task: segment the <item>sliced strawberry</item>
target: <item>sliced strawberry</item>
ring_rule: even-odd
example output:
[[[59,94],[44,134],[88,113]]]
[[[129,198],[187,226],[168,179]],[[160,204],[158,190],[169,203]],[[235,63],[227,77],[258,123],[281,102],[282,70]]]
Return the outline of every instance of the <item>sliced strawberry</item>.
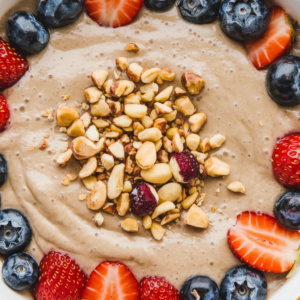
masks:
[[[143,4],[144,0],[85,0],[85,4],[90,17],[100,25],[114,28],[124,26],[131,22],[139,12]]]
[[[284,9],[280,7],[272,7],[270,10],[270,20],[266,30],[264,34],[259,38],[243,42],[248,54],[249,58],[253,64],[257,69],[261,69],[271,63],[275,60],[289,51],[291,47],[291,44],[294,38],[294,32],[292,24],[286,13]]]
[[[87,283],[84,291],[81,297],[81,300],[139,300],[140,298],[138,283],[136,279],[129,269],[124,265],[120,263],[110,262],[104,262],[99,265],[96,268],[92,273]]]
[[[277,273],[283,273],[289,270],[293,267],[297,254],[297,250],[300,244],[300,233],[297,231],[291,231],[284,228],[272,217],[265,214],[260,215],[253,212],[244,212],[237,217],[237,223],[228,233],[228,239],[231,248],[238,258],[247,264],[262,271]]]

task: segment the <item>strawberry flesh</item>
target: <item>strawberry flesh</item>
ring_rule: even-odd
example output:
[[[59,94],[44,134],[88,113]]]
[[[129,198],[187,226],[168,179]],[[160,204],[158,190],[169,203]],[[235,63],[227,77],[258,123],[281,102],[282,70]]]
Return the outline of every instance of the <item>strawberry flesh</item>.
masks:
[[[7,105],[6,99],[2,96],[0,94],[0,132],[4,131],[6,129],[9,122],[10,115],[10,111]]]
[[[140,300],[140,296],[139,292],[138,283],[136,279],[129,269],[124,265],[120,263],[114,262],[103,262],[92,272],[80,300]]]
[[[85,0],[85,5],[90,17],[101,26],[110,27],[114,28],[124,26],[130,23],[136,16],[140,10],[143,4],[144,0]]]
[[[286,13],[284,9],[280,7],[271,7],[270,10],[270,20],[266,30],[262,36],[256,39],[245,41],[244,45],[247,51],[249,58],[253,64],[258,70],[268,65],[274,61],[281,56],[285,54],[290,50],[292,42],[294,38],[294,32],[292,24]]]
[[[289,270],[293,267],[296,257],[297,250],[300,244],[300,233],[297,231],[291,231],[284,228],[272,217],[265,214],[259,214],[252,212],[244,212],[237,217],[237,221],[235,225],[228,233],[228,239],[230,247],[237,257],[245,263],[261,271],[276,273],[283,273]]]

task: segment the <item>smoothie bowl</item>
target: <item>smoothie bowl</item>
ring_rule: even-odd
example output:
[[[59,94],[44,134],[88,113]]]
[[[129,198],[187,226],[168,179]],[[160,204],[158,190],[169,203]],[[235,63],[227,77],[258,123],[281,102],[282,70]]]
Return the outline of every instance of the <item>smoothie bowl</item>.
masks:
[[[84,1],[46,1],[28,0],[3,2],[0,30],[1,40],[1,131],[0,136],[1,170],[0,252],[3,260],[1,290],[2,299],[155,299],[208,300],[247,299],[258,300],[296,299],[300,272],[296,265],[300,245],[299,188],[299,87],[298,30],[283,8],[261,1],[175,1]],[[290,14],[296,19],[296,10]]]

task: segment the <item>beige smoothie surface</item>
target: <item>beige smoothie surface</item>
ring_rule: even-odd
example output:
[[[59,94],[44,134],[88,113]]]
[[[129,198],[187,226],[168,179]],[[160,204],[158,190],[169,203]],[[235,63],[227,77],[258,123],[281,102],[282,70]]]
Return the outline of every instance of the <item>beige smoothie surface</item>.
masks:
[[[209,276],[219,284],[228,269],[241,263],[232,253],[227,243],[227,231],[235,222],[237,214],[249,210],[273,214],[274,200],[285,190],[273,177],[270,159],[276,138],[292,131],[300,131],[300,117],[299,108],[286,108],[278,106],[268,96],[265,87],[266,70],[258,71],[252,66],[242,45],[226,37],[221,30],[217,21],[207,25],[197,25],[184,22],[175,7],[166,13],[155,13],[143,8],[136,19],[128,26],[115,29],[100,27],[84,13],[76,23],[65,28],[52,30],[50,44],[42,53],[29,57],[30,69],[18,84],[4,92],[11,111],[11,123],[8,129],[0,134],[0,151],[8,160],[9,178],[1,189],[3,208],[16,208],[25,213],[29,219],[34,235],[33,241],[26,250],[39,261],[45,253],[55,250],[69,253],[88,274],[103,260],[121,261],[129,267],[139,280],[146,275],[163,276],[179,289],[189,276],[202,274]],[[85,100],[83,90],[92,84],[90,74],[97,69],[108,70],[112,79],[115,68],[115,59],[120,56],[126,56],[130,62],[138,62],[145,68],[157,67],[161,68],[168,67],[176,73],[176,78],[172,85],[181,87],[180,78],[184,71],[190,71],[202,76],[206,85],[199,95],[192,98],[198,112],[205,112],[208,120],[200,132],[201,139],[220,133],[228,139],[222,147],[210,152],[229,164],[231,168],[230,175],[223,179],[206,178],[202,191],[206,196],[202,207],[210,219],[210,226],[205,230],[188,227],[181,222],[172,224],[161,242],[154,241],[149,230],[144,230],[140,218],[130,213],[125,216],[137,218],[140,230],[134,234],[127,233],[119,226],[123,218],[103,213],[105,221],[101,228],[95,226],[93,219],[95,212],[88,209],[86,203],[78,200],[79,194],[89,194],[79,178],[68,186],[63,186],[60,181],[69,173],[79,173],[80,165],[74,158],[63,168],[57,165],[56,160],[66,140],[66,133],[60,133],[58,124],[40,116],[40,112],[48,109],[57,110],[58,106],[66,105],[76,108]],[[0,34],[5,39],[5,25],[9,14],[19,10],[28,10],[35,13],[37,0],[22,1],[1,19]],[[270,296],[285,280],[285,274],[279,275],[266,274]],[[246,186],[246,195],[234,194],[227,189],[227,185],[238,180]],[[138,54],[126,52],[123,47],[130,42],[136,43],[142,49]],[[46,134],[49,146],[46,151],[39,150],[39,146]],[[65,94],[71,95],[68,100],[62,100]],[[212,207],[218,208],[214,213]]]

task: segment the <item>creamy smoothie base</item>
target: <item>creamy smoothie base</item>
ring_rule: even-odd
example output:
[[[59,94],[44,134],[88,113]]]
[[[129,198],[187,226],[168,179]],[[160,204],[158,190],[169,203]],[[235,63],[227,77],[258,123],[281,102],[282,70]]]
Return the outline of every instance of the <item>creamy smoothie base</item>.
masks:
[[[207,275],[219,284],[227,271],[234,266],[243,264],[232,254],[227,242],[227,231],[235,223],[237,214],[246,211],[258,211],[273,215],[274,201],[285,190],[273,177],[270,159],[276,139],[291,131],[299,131],[299,107],[285,109],[275,104],[268,96],[265,87],[266,70],[257,71],[248,59],[242,44],[229,39],[221,30],[217,21],[207,25],[196,25],[184,22],[175,7],[166,13],[153,13],[144,8],[131,25],[115,29],[100,27],[85,14],[73,25],[57,30],[51,30],[51,42],[43,53],[29,57],[30,69],[16,85],[4,92],[11,111],[11,125],[0,137],[0,151],[8,161],[8,180],[1,190],[3,208],[17,208],[26,214],[33,230],[34,239],[26,250],[39,261],[46,252],[56,250],[69,253],[88,275],[103,260],[121,261],[126,264],[140,280],[145,275],[163,276],[179,290],[186,279],[194,275]],[[161,242],[154,241],[150,232],[142,227],[142,219],[129,213],[125,216],[137,218],[140,230],[134,234],[127,233],[119,226],[123,218],[105,214],[105,221],[101,228],[96,227],[93,220],[94,212],[88,209],[86,203],[78,200],[79,194],[89,194],[79,178],[68,186],[63,186],[60,181],[69,173],[79,174],[80,164],[73,157],[63,169],[55,161],[66,141],[66,134],[60,132],[56,122],[40,116],[40,112],[51,108],[54,112],[59,106],[66,105],[78,110],[84,100],[83,89],[93,85],[90,74],[97,69],[109,70],[109,78],[113,78],[116,57],[125,56],[131,62],[138,62],[145,68],[169,68],[177,74],[174,82],[160,85],[160,91],[170,85],[181,87],[180,78],[183,71],[190,71],[202,76],[206,84],[200,95],[191,98],[198,112],[205,112],[208,120],[199,133],[202,139],[221,133],[227,139],[221,148],[210,151],[209,155],[215,154],[231,166],[231,174],[225,178],[207,178],[202,192],[207,194],[202,207],[210,219],[209,227],[203,230],[186,226],[182,223],[173,223]],[[36,0],[26,0],[13,7],[1,20],[0,35],[5,39],[5,25],[9,15],[18,10],[36,11]],[[269,296],[284,283],[286,274],[266,274]],[[226,186],[237,179],[244,184],[247,191],[245,195],[231,193]],[[130,42],[137,44],[141,51],[137,54],[124,51],[124,47]],[[44,138],[50,147],[43,151],[38,148]],[[63,99],[66,94],[71,95],[67,101]],[[125,71],[120,79],[127,79]],[[299,53],[296,45],[293,54]],[[218,208],[214,213],[212,207]]]

